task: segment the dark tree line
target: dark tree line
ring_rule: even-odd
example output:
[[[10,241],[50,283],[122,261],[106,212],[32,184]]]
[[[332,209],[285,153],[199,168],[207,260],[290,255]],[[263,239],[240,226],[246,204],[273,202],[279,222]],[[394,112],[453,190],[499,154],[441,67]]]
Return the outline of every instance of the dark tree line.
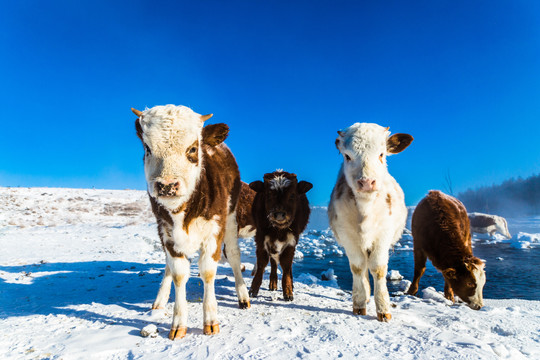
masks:
[[[469,189],[457,196],[464,204],[469,212],[480,212],[500,215],[508,217],[513,217],[535,215],[540,215],[540,174],[524,179],[520,178],[507,180],[501,184],[474,189]]]

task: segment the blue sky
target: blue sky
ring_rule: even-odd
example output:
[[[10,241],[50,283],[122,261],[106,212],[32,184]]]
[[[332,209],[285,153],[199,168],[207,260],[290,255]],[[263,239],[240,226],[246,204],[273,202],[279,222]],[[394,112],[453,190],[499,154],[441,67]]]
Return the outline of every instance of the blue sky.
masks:
[[[445,177],[450,174],[454,192],[540,172],[540,2],[528,1],[200,1],[20,1],[5,1],[0,4],[0,102],[2,109],[0,139],[0,186],[90,187],[120,189],[146,189],[141,160],[143,149],[135,135],[131,106],[139,109],[171,103],[189,106],[199,113],[215,113],[210,123],[225,122],[232,128],[227,142],[236,156],[243,179],[248,182],[262,178],[263,174],[279,167],[297,174],[315,185],[308,195],[313,205],[326,205],[342,160],[334,145],[336,131],[357,122],[374,122],[414,136],[416,140],[404,152],[389,158],[389,171],[403,187],[408,205],[416,204],[430,189],[445,189]]]

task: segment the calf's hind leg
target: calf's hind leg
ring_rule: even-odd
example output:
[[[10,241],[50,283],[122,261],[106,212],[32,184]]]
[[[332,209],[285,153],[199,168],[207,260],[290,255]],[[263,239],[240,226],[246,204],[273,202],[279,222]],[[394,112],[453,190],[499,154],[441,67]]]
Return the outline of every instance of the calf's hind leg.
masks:
[[[170,294],[171,286],[173,278],[170,270],[168,265],[166,265],[165,270],[164,276],[160,285],[159,291],[153,304],[151,309],[163,309],[166,305],[168,301]]]

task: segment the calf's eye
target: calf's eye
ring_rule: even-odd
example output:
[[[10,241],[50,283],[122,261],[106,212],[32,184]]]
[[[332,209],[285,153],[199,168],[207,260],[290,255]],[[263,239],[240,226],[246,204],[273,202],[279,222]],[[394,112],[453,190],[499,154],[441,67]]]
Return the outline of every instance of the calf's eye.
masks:
[[[351,160],[350,156],[346,154],[345,157],[346,161],[351,161]]]
[[[146,151],[148,155],[151,155],[151,151],[149,147],[147,146],[149,145],[144,145]]]
[[[196,147],[191,147],[188,152],[189,154],[193,154],[197,151]]]

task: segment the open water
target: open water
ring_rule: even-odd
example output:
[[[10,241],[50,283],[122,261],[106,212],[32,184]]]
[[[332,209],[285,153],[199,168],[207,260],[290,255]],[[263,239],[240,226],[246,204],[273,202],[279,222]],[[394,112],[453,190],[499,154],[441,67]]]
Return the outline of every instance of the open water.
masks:
[[[530,249],[516,249],[505,243],[486,244],[476,242],[473,249],[474,255],[486,261],[486,275],[487,279],[484,289],[484,298],[495,299],[506,299],[513,298],[533,300],[540,300],[540,279],[538,271],[540,264],[540,247],[534,247]],[[295,260],[293,267],[294,274],[309,273],[320,278],[322,272],[332,268],[337,278],[339,286],[344,290],[352,290],[352,277],[346,255],[327,254],[322,258],[308,254],[301,260]],[[388,270],[398,270],[407,280],[412,281],[414,269],[413,250],[391,250]],[[513,236],[519,232],[540,233],[540,218],[507,219],[510,232]],[[430,285],[439,291],[443,291],[444,287],[443,277],[431,264],[428,259],[426,271],[420,282],[419,292]],[[398,291],[396,284],[389,281],[388,286],[390,293]]]

